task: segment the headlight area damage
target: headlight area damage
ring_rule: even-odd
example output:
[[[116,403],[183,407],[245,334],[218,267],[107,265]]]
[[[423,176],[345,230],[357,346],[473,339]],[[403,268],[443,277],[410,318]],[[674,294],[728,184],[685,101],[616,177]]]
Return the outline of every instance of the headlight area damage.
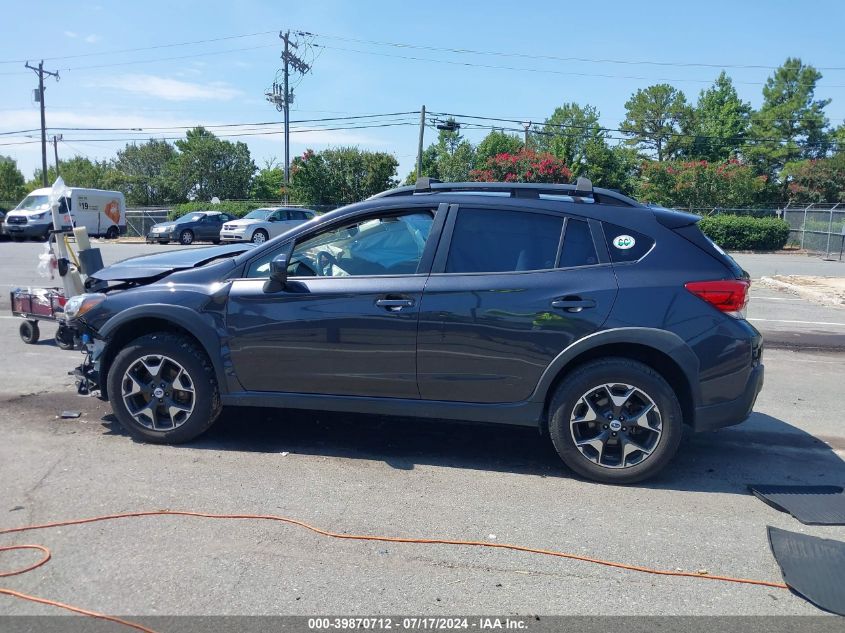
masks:
[[[163,286],[177,273],[173,280],[189,286],[194,283],[205,285],[206,279],[216,280],[234,265],[233,258],[251,249],[253,244],[236,244],[230,245],[174,251],[130,258],[102,269],[87,278],[84,285],[88,293],[75,296],[68,301],[64,311],[67,321],[79,332],[85,354],[84,362],[70,373],[75,376],[78,394],[93,395],[101,389],[99,370],[100,360],[110,341],[100,333],[112,317],[134,307],[157,302],[155,288],[161,288],[161,292],[168,292],[169,288]],[[151,292],[140,295],[122,291],[148,286]]]

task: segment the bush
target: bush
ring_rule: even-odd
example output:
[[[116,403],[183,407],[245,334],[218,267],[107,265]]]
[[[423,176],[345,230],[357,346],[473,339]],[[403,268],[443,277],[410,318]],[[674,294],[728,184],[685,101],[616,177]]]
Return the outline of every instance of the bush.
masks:
[[[242,217],[252,210],[263,207],[268,205],[259,202],[239,201],[222,201],[216,204],[205,202],[195,201],[173,205],[167,217],[172,220],[176,219],[188,213],[211,210],[229,213],[238,217]]]
[[[786,245],[790,228],[786,221],[776,218],[758,218],[747,216],[725,215],[704,217],[698,224],[702,231],[712,240],[724,249],[729,250],[764,250],[769,251],[782,249]]]

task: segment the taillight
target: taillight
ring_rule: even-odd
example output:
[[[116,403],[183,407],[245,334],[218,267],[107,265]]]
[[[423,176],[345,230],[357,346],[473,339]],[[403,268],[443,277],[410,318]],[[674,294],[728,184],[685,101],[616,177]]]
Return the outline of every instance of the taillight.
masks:
[[[750,286],[750,282],[746,280],[720,280],[718,281],[701,281],[685,283],[685,288],[717,309],[736,318],[744,318],[744,313],[748,300],[748,293]]]

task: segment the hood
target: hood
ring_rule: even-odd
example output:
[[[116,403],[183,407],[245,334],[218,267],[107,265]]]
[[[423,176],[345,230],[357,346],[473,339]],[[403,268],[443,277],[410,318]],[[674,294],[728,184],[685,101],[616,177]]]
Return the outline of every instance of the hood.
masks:
[[[266,222],[266,220],[252,219],[245,219],[241,219],[231,220],[224,222],[224,226],[228,226],[232,225],[239,226],[244,226]]]
[[[234,257],[252,248],[253,244],[233,244],[220,246],[186,249],[135,257],[124,260],[104,268],[90,276],[89,280],[93,282],[136,281],[157,279],[177,271],[199,267],[216,260]]]

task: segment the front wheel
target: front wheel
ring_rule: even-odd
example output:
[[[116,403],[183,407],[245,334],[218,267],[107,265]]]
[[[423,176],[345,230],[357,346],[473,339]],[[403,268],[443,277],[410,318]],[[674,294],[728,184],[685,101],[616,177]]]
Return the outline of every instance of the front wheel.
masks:
[[[109,370],[107,382],[109,401],[119,422],[134,438],[148,442],[173,444],[189,441],[204,433],[215,421],[222,409],[217,382],[211,363],[203,351],[187,336],[168,333],[153,333],[134,340],[118,353]]]
[[[265,230],[261,229],[257,229],[254,233],[251,240],[254,244],[262,244],[268,240],[269,236]]]
[[[194,239],[194,235],[192,231],[187,229],[182,231],[179,238],[179,242],[183,245],[189,245],[193,243]]]
[[[60,325],[55,335],[55,340],[60,349],[67,350],[73,350],[75,345],[74,331],[70,328],[64,325]]]
[[[579,475],[602,483],[625,484],[638,482],[653,476],[666,466],[678,449],[682,433],[682,413],[676,394],[662,376],[645,364],[625,358],[607,358],[588,363],[566,376],[554,396],[549,412],[549,430],[554,447],[565,464]]]

